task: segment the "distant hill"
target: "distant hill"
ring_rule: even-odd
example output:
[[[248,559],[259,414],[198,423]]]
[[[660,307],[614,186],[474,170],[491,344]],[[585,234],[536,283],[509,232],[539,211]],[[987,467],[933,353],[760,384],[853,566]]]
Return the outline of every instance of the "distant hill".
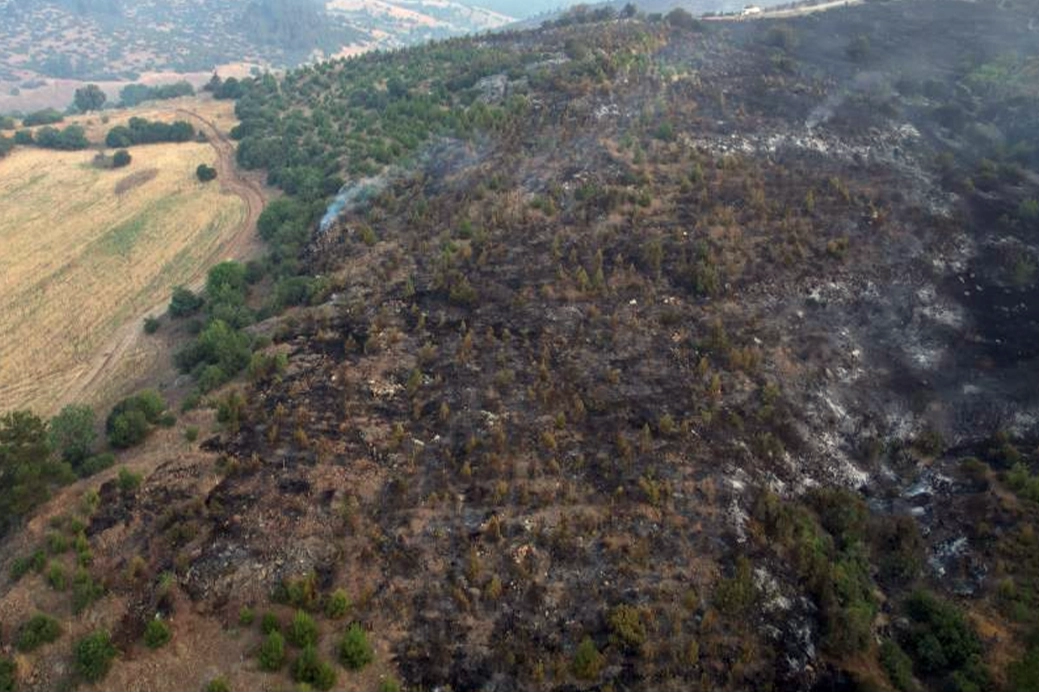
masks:
[[[235,66],[248,71],[249,67],[289,68],[313,59],[380,47],[398,47],[497,27],[509,23],[513,16],[452,0],[241,0],[187,0],[179,2],[112,0],[0,0],[0,112],[32,103],[32,92],[57,80],[127,82],[155,73],[206,73]],[[65,89],[49,99],[64,98]]]
[[[533,28],[546,21],[554,21],[580,4],[590,10],[608,7],[619,12],[630,2],[641,12],[647,14],[665,14],[675,8],[681,8],[695,16],[737,13],[751,5],[762,8],[771,8],[794,4],[786,0],[763,0],[759,3],[752,0],[612,0],[608,2],[580,3],[544,3],[552,6],[545,9],[540,8],[534,13],[515,13],[519,20],[507,26],[509,30]],[[493,5],[494,0],[484,3],[489,7]],[[502,0],[506,5],[509,0]]]

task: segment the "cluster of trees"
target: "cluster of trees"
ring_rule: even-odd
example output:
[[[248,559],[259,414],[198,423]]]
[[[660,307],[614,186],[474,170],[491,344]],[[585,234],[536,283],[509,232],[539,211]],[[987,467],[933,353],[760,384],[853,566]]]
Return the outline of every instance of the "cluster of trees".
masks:
[[[214,97],[219,100],[230,100],[239,98],[243,95],[245,88],[244,83],[233,77],[223,80],[219,76],[214,74],[210,81],[203,88],[203,90],[212,93]]]
[[[332,690],[339,675],[333,665],[321,659],[316,650],[320,636],[320,627],[309,611],[323,610],[329,620],[343,619],[351,607],[351,602],[345,591],[341,589],[323,597],[314,583],[315,577],[312,573],[304,577],[288,580],[275,590],[274,600],[295,605],[297,609],[288,627],[284,629],[280,620],[272,613],[265,614],[259,624],[264,638],[257,653],[259,666],[263,671],[276,672],[284,668],[289,659],[287,645],[299,648],[300,654],[290,668],[293,680],[314,690]],[[362,670],[375,660],[375,654],[368,637],[368,632],[355,621],[347,629],[337,644],[338,660],[343,667],[352,670]],[[239,623],[245,627],[255,623],[255,614],[250,608],[240,611]]]
[[[123,107],[133,107],[145,101],[158,100],[165,100],[194,95],[195,91],[193,86],[185,81],[175,83],[155,86],[150,86],[142,84],[132,84],[125,87],[120,91],[120,102]]]
[[[50,108],[30,113],[21,120],[24,127],[33,127],[41,125],[51,125],[59,123],[64,120],[64,116],[60,111]]]
[[[29,134],[30,143],[33,143],[42,148],[70,151],[82,150],[88,148],[90,144],[84,129],[78,125],[70,125],[60,130],[49,125],[36,131],[35,135]],[[24,134],[20,131],[19,135]]]
[[[5,534],[39,504],[47,500],[54,488],[72,481],[75,477],[68,463],[52,454],[48,439],[47,423],[30,412],[17,411],[0,416],[0,535]]]
[[[195,136],[195,129],[191,124],[185,121],[176,121],[172,123],[166,123],[134,117],[129,120],[128,126],[117,126],[111,129],[106,137],[106,144],[111,147],[125,148],[134,145],[167,142],[188,142]]]
[[[520,96],[503,105],[490,105],[481,100],[477,83],[486,76],[504,73],[519,77],[531,65],[552,57],[551,50],[486,50],[471,41],[446,41],[399,54],[381,54],[302,68],[287,75],[280,83],[270,74],[244,80],[212,78],[204,89],[218,98],[235,98],[240,123],[231,133],[238,140],[237,161],[244,169],[266,169],[269,181],[288,194],[268,205],[258,221],[258,231],[270,250],[263,263],[250,266],[274,277],[273,299],[264,312],[310,302],[321,295],[321,282],[301,275],[300,255],[333,195],[342,187],[344,165],[352,175],[374,175],[412,156],[438,135],[469,137],[477,132],[504,128],[509,118],[525,115],[525,100]],[[244,287],[239,280],[214,283],[211,279],[202,298],[180,288],[170,303],[171,316],[183,317],[205,308],[206,319],[197,341],[178,354],[176,362],[183,371],[194,373],[203,391],[213,388],[238,372],[248,361],[249,339],[238,332],[254,317],[244,305]],[[230,276],[228,267],[213,269],[226,278]]]
[[[254,322],[255,316],[246,304],[250,279],[257,280],[258,274],[248,272],[246,265],[228,260],[217,265],[209,271],[203,296],[198,296],[182,286],[175,289],[169,308],[170,317],[184,319],[204,310],[204,317],[198,337],[176,354],[174,360],[179,369],[194,376],[201,391],[205,392],[220,386],[246,368],[251,361],[254,343],[252,338],[242,329]]]
[[[879,649],[879,663],[897,690],[920,689],[918,680],[948,690],[989,690],[994,680],[983,659],[982,641],[970,619],[958,605],[918,586],[924,567],[925,545],[912,518],[872,515],[862,499],[849,491],[816,489],[797,502],[783,502],[767,492],[759,499],[755,512],[776,551],[798,575],[818,604],[823,648],[837,658],[859,656],[870,649],[875,639],[875,618],[881,607],[877,599],[882,587],[898,616]],[[1017,677],[1030,675],[1024,664],[1010,668],[1015,689],[1024,682],[1039,680],[1039,668],[1033,668],[1035,679]],[[986,466],[973,458],[962,466],[975,479],[988,479]],[[742,610],[751,607],[755,599],[751,582],[750,599],[739,605]],[[721,583],[731,594],[743,594],[730,589],[734,581]]]
[[[76,479],[88,477],[112,466],[115,460],[111,453],[103,452],[98,440],[98,424],[93,409],[85,405],[67,405],[48,422],[29,411],[16,411],[0,416],[0,538],[46,500],[55,489]],[[119,402],[113,409],[104,424],[109,444],[115,448],[124,448],[141,443],[156,424],[168,425],[173,422],[172,416],[166,413],[166,404],[157,392],[147,390]]]
[[[412,155],[437,135],[453,134],[465,137],[480,129],[492,128],[504,121],[505,109],[480,102],[474,85],[487,75],[521,71],[525,65],[549,56],[535,52],[483,51],[470,43],[449,41],[410,51],[407,56],[386,54],[304,68],[289,74],[280,84],[270,75],[235,83],[242,92],[235,109],[241,121],[231,134],[240,141],[237,153],[238,164],[248,169],[266,168],[270,182],[285,190],[292,197],[270,205],[261,220],[259,231],[271,248],[272,265],[281,276],[296,274],[296,257],[331,197],[342,186],[342,165],[353,175],[372,175]],[[212,82],[212,89],[226,88],[228,83]]]

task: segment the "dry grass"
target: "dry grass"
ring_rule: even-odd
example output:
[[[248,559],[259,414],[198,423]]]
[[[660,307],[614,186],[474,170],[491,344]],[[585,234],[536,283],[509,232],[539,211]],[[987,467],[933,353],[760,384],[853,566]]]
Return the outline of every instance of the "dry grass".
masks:
[[[61,402],[64,391],[84,372],[117,330],[168,298],[171,288],[192,278],[213,260],[225,235],[238,227],[245,215],[245,205],[236,195],[221,193],[219,184],[200,185],[193,172],[199,163],[213,164],[217,155],[208,144],[188,143],[133,148],[133,163],[126,169],[106,171],[92,167],[93,151],[67,153],[21,148],[0,163],[0,243],[4,249],[0,259],[0,410],[28,407],[49,414]],[[156,176],[117,195],[121,181],[154,168]]]

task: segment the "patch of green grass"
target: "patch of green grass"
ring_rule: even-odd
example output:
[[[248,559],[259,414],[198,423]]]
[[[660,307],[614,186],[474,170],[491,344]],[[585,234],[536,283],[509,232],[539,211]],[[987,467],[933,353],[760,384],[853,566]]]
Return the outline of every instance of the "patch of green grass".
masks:
[[[114,227],[94,243],[87,254],[97,253],[102,256],[128,258],[138,243],[149,235],[156,233],[154,221],[168,214],[175,214],[178,205],[182,204],[181,195],[173,195],[159,199],[132,218]]]
[[[129,256],[144,229],[147,218],[144,214],[119,225],[110,230],[99,241],[98,250],[105,255],[118,255],[125,258]]]

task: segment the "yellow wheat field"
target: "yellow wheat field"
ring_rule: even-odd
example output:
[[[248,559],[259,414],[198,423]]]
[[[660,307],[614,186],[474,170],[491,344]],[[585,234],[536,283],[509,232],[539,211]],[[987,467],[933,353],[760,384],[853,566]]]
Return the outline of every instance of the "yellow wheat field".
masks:
[[[222,193],[218,182],[202,185],[194,175],[199,163],[214,164],[217,155],[209,144],[187,143],[133,147],[130,167],[101,171],[90,164],[96,151],[60,152],[20,147],[0,163],[0,412],[29,407],[44,415],[53,412],[73,382],[84,374],[117,330],[168,298],[172,288],[197,276],[217,253],[221,240],[242,223],[246,213],[244,202],[233,194]]]

